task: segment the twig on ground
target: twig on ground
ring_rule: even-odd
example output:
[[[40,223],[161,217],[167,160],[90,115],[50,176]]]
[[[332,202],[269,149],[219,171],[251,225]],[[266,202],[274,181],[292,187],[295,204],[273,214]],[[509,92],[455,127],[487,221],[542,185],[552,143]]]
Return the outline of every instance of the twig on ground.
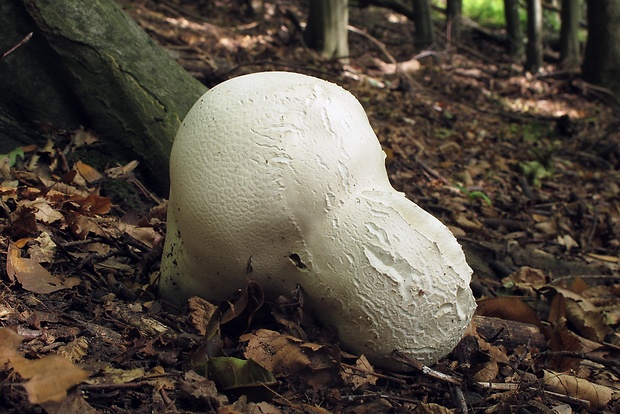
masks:
[[[384,43],[380,41],[365,31],[348,24],[347,29],[352,32],[360,35],[366,38],[376,45],[387,58],[394,67],[396,74],[401,74],[407,78],[411,85],[415,85],[419,87],[419,85],[407,71],[402,70],[401,64],[396,59],[388,50]],[[414,60],[418,60],[428,56],[433,56],[441,54],[430,50],[426,50],[410,58],[410,61]]]
[[[165,412],[176,413],[178,413],[178,410],[177,410],[173,400],[168,397],[166,390],[162,387],[159,391],[161,397],[165,405],[166,405]]]
[[[590,407],[590,402],[586,400],[574,397],[564,394],[557,393],[552,391],[545,390],[541,390],[533,387],[527,387],[527,391],[541,391],[545,394],[551,398],[561,401],[565,402],[572,403],[585,407]],[[522,388],[522,384],[516,383],[503,383],[481,382],[476,382],[477,385],[485,389],[499,391],[517,391]]]
[[[12,47],[8,50],[0,55],[0,60],[4,59],[7,56],[26,43],[32,38],[33,34],[33,32],[31,32],[28,34],[14,46]]]
[[[435,170],[431,168],[424,163],[418,159],[414,161],[423,169],[425,173],[431,176],[431,177],[439,180],[446,185],[451,185],[450,181]]]
[[[397,382],[401,384],[407,384],[407,381],[390,375],[387,375],[374,372],[370,372],[356,366],[343,363],[341,363],[341,366],[345,367],[345,368],[358,371],[364,373],[365,375],[376,376],[374,377],[385,379],[391,381]]]
[[[411,403],[416,404],[420,404],[420,400],[403,397],[396,396],[377,392],[376,393],[370,392],[365,392],[367,393],[356,395],[345,395],[340,397],[341,400],[349,401],[353,401],[362,399],[375,398],[381,398],[395,401]]]
[[[397,351],[392,352],[392,357],[403,364],[412,368],[417,371],[422,373],[432,378],[445,382],[456,385],[463,385],[463,380],[459,378],[437,371],[423,364],[417,360],[407,356]]]
[[[571,351],[552,351],[550,350],[537,353],[538,354],[533,355],[534,358],[538,358],[548,356],[562,356],[572,358],[582,359],[597,363],[605,367],[611,367],[609,366],[620,368],[620,361],[611,358],[609,359],[602,358],[597,356],[589,355],[587,353]]]

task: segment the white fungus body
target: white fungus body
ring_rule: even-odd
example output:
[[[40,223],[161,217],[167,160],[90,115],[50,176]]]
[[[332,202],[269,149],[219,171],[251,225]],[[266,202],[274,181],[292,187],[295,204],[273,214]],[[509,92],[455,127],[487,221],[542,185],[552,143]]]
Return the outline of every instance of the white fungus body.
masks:
[[[376,365],[398,370],[406,368],[391,358],[394,349],[427,363],[433,363],[453,349],[470,321],[476,306],[469,286],[471,270],[458,243],[447,227],[391,187],[384,164],[384,154],[361,105],[350,93],[332,83],[296,73],[270,72],[242,76],[222,83],[209,91],[192,107],[178,132],[171,154],[171,191],[168,209],[168,229],[161,270],[160,292],[165,299],[179,303],[194,295],[217,301],[228,299],[251,278],[259,283],[269,298],[288,293],[300,285],[305,293],[306,307],[321,321],[336,328],[343,348],[366,356]]]

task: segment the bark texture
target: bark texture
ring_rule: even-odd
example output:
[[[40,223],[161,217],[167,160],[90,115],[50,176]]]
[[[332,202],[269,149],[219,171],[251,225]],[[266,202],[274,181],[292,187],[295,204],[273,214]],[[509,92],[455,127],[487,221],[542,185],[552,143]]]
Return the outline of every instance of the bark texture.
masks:
[[[582,69],[584,78],[587,81],[607,88],[615,94],[616,100],[620,101],[620,1],[614,0],[589,0],[588,5],[588,39],[586,45],[584,61]]]
[[[2,97],[0,112],[8,123],[0,124],[0,135],[11,136],[11,121],[30,121],[34,124],[47,123],[60,128],[71,128],[79,124],[92,128],[107,142],[135,155],[142,163],[142,169],[154,189],[164,196],[168,190],[168,158],[173,139],[182,119],[193,104],[207,89],[178,65],[164,50],[154,43],[138,25],[111,0],[5,0],[0,7],[0,12],[8,12],[3,18],[9,33],[18,38],[26,32],[34,32],[33,40],[6,58],[0,65],[4,73],[0,73],[0,85],[10,90],[8,98]],[[3,37],[1,48],[6,48]]]
[[[348,0],[311,0],[309,7],[309,14],[307,26],[304,32],[304,40],[308,46],[318,51],[324,56],[328,58],[347,58],[349,54],[348,41]]]
[[[523,32],[520,25],[519,8],[518,0],[504,0],[504,12],[508,37],[507,52],[514,60],[518,60],[522,59],[524,49],[523,40]]]
[[[578,69],[580,64],[580,48],[578,36],[580,13],[579,0],[562,0],[561,13],[560,49],[560,66],[564,69],[572,71]]]
[[[526,54],[526,60],[525,69],[530,72],[536,73],[541,69],[543,60],[542,35],[542,7],[541,0],[527,0],[527,13],[528,17],[527,30],[528,40]]]
[[[435,39],[434,36],[434,30],[431,13],[430,0],[412,0],[413,12],[413,17],[415,28],[415,42],[417,46],[427,47],[433,44]]]
[[[462,5],[462,0],[448,0],[446,8],[446,19],[449,30],[450,40],[457,43],[460,41],[461,35],[461,27]]]

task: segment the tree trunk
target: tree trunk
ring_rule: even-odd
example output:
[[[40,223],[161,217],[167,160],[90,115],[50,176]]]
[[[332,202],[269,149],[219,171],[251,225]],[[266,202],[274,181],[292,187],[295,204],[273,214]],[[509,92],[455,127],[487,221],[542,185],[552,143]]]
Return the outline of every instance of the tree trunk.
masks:
[[[4,51],[29,32],[34,32],[33,39],[0,62],[0,85],[3,91],[0,97],[0,139],[16,136],[13,127],[30,122],[28,129],[32,134],[28,139],[42,136],[35,125],[47,123],[59,129],[72,129],[81,124],[97,132],[114,154],[129,152],[141,161],[143,171],[153,189],[164,196],[168,190],[168,158],[172,142],[182,119],[193,104],[208,89],[182,69],[163,49],[158,46],[111,0],[94,0],[87,2],[79,0],[5,0],[0,3],[0,20],[5,34],[0,39],[0,50]]]
[[[580,48],[578,36],[580,13],[579,0],[562,0],[561,11],[560,51],[560,67],[570,71],[575,71],[579,68],[580,62]]]
[[[589,82],[608,88],[616,95],[616,99],[620,101],[620,2],[616,0],[588,0],[587,6],[588,36],[582,70],[584,79]]]
[[[430,47],[434,42],[434,31],[431,13],[430,0],[412,0],[415,31],[415,44],[421,47]]]
[[[448,0],[447,3],[446,14],[446,18],[448,30],[449,37],[448,38],[450,42],[454,42],[458,43],[460,41],[461,33],[462,0]]]
[[[543,59],[542,36],[542,9],[541,0],[527,0],[527,13],[528,17],[527,22],[527,31],[528,37],[526,62],[525,69],[532,73],[537,73],[542,66]]]
[[[311,0],[309,7],[309,14],[307,26],[304,32],[304,40],[308,46],[320,52],[324,57],[331,58],[347,58],[349,54],[348,43],[348,0]]]
[[[507,51],[510,57],[516,61],[521,61],[524,49],[523,42],[523,35],[520,22],[518,0],[504,0],[504,11],[508,38]]]
[[[18,146],[26,145],[42,139],[41,127],[61,120],[60,129],[70,130],[78,128],[85,121],[85,115],[69,92],[65,81],[59,82],[59,59],[51,54],[45,39],[38,31],[27,42],[0,61],[0,136],[0,153],[6,153]],[[0,1],[0,26],[3,32],[0,38],[0,53],[4,53],[14,46],[29,33],[36,30],[29,16],[20,2],[14,0]]]

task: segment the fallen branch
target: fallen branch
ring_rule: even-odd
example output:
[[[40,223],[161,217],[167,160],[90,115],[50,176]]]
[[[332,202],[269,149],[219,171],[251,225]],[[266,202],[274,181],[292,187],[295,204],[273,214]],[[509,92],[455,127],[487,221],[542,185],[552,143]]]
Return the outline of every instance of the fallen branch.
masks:
[[[30,32],[29,34],[25,36],[22,40],[5,52],[0,56],[0,60],[4,59],[7,56],[26,43],[32,38],[34,32]]]

